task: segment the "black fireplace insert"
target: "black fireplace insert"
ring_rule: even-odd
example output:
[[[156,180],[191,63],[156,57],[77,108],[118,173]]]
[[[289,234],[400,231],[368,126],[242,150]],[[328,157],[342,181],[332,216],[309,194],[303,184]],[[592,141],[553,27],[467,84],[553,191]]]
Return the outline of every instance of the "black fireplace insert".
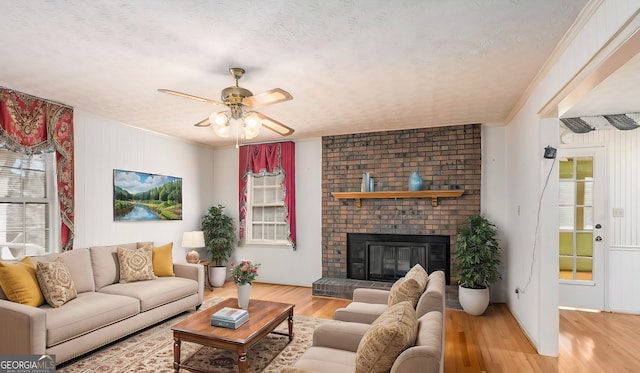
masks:
[[[421,264],[429,273],[439,270],[444,270],[447,284],[450,284],[450,236],[434,235],[370,234],[366,233],[347,233],[347,277],[351,279],[392,282],[403,276],[416,264]]]

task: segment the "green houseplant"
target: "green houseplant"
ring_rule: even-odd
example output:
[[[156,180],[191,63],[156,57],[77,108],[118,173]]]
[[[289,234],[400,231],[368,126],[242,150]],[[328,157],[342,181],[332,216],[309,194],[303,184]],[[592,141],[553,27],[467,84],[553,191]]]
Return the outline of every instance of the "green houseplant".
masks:
[[[206,215],[202,216],[201,225],[205,240],[206,247],[211,256],[211,281],[213,285],[219,287],[223,285],[226,278],[226,263],[231,256],[236,238],[234,226],[231,217],[225,215],[223,211],[225,207],[219,204],[210,207]]]
[[[467,217],[464,224],[459,229],[456,247],[456,260],[457,276],[459,287],[459,300],[464,310],[473,315],[482,315],[489,304],[489,286],[501,278],[498,268],[500,264],[499,254],[500,248],[497,239],[497,229],[495,225],[482,215],[476,214]]]

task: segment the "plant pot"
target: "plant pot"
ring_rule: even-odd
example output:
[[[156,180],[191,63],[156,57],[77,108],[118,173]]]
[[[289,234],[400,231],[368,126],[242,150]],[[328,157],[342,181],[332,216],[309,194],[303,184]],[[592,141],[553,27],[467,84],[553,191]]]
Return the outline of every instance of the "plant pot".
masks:
[[[210,276],[209,278],[212,286],[217,287],[222,287],[224,284],[226,280],[227,274],[227,267],[225,266],[212,266],[214,267],[210,267]]]
[[[465,312],[469,314],[478,316],[483,314],[487,308],[489,304],[490,298],[490,293],[488,288],[478,289],[466,288],[459,285],[458,293],[459,301],[461,305]]]

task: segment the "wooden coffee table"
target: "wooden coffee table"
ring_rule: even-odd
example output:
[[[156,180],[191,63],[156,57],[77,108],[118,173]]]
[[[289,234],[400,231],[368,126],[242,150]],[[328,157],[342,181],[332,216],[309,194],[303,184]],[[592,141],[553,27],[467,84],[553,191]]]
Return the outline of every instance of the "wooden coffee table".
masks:
[[[248,350],[265,336],[270,333],[288,335],[290,342],[293,338],[293,304],[289,304],[251,299],[248,308],[249,320],[237,329],[231,329],[212,326],[209,320],[212,314],[225,307],[238,308],[237,298],[229,298],[182,321],[172,327],[174,343],[174,361],[173,365],[176,373],[182,367],[190,370],[202,371],[180,363],[180,350],[182,340],[203,345],[238,352],[238,362],[239,372],[246,372],[248,364],[247,359]],[[273,332],[275,328],[288,319],[288,333]]]

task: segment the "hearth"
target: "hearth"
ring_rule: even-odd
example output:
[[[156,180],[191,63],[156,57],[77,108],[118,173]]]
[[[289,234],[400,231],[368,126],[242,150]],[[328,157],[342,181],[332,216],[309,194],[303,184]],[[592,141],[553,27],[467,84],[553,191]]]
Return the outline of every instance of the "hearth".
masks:
[[[450,237],[441,235],[413,235],[358,233],[347,233],[347,278],[358,280],[393,282],[402,277],[416,264],[420,264],[430,273],[437,270],[444,270],[448,285],[450,281]]]

